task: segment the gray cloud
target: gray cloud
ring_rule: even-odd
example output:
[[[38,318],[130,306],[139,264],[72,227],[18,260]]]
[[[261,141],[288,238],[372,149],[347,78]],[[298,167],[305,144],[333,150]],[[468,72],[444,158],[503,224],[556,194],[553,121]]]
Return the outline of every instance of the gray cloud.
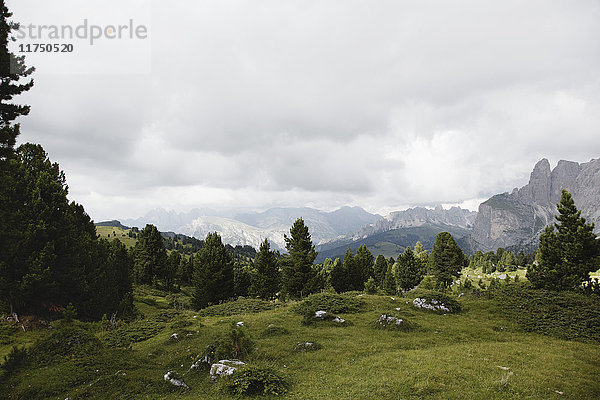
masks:
[[[46,64],[38,65],[35,88],[23,98],[32,106],[32,115],[22,120],[22,140],[38,141],[66,171],[72,193],[98,219],[142,214],[150,207],[238,206],[309,205],[330,208],[344,204],[361,205],[378,212],[416,204],[458,203],[524,185],[535,162],[543,156],[555,162],[562,158],[583,162],[600,155],[600,50],[598,46],[600,7],[596,1],[459,1],[455,2],[271,1],[182,1],[163,6],[139,0],[139,7],[150,9],[151,74],[45,74]],[[29,1],[8,3],[21,22],[59,4]],[[97,48],[98,63],[115,62],[107,48]],[[65,17],[82,18],[73,10],[65,8]],[[88,15],[97,11],[90,3]]]

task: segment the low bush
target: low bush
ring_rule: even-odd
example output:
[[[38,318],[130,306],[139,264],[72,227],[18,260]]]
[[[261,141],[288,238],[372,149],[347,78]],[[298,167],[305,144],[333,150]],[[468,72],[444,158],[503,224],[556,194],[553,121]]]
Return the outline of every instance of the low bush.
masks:
[[[264,337],[270,337],[275,336],[286,335],[290,333],[286,328],[278,326],[271,324],[262,332],[261,336]]]
[[[147,320],[135,320],[137,321],[122,325],[118,328],[108,332],[103,333],[100,337],[105,344],[111,347],[128,347],[129,345],[149,339],[157,335],[165,326],[162,322]]]
[[[21,347],[17,346],[13,346],[9,354],[4,357],[4,361],[0,367],[0,368],[9,373],[13,373],[24,365],[25,365],[27,358],[28,354],[27,349],[23,346]]]
[[[396,317],[389,313],[387,314],[381,314],[377,321],[372,325],[377,329],[393,330],[402,331],[408,331],[413,329],[417,326],[415,324],[408,321],[404,318]]]
[[[329,293],[317,293],[309,296],[304,300],[293,307],[293,309],[296,313],[304,315],[309,311],[312,310],[312,312],[321,310],[336,314],[341,313],[355,313],[360,312],[364,305],[364,301],[356,297],[352,297],[346,294],[344,295]]]
[[[250,337],[246,333],[246,329],[232,324],[229,330],[217,340],[215,350],[215,355],[217,359],[246,359],[253,350],[254,344]]]
[[[237,300],[207,307],[199,311],[197,315],[206,316],[229,316],[243,314],[258,313],[263,311],[272,310],[278,306],[274,303],[257,299],[239,299]]]
[[[289,388],[289,384],[286,378],[270,368],[264,368],[253,366],[247,366],[236,371],[229,377],[222,380],[222,390],[228,393],[236,395],[271,395],[276,396],[285,394]]]
[[[462,307],[459,302],[446,294],[434,291],[427,291],[420,289],[418,289],[410,292],[410,297],[414,299],[413,304],[419,308],[424,309],[428,309],[436,312],[445,313],[457,313],[462,311]],[[419,302],[415,300],[420,299]]]
[[[181,310],[186,310],[192,308],[192,298],[182,293],[176,293],[172,294],[169,294],[166,298],[170,306],[176,309]]]
[[[521,327],[526,331],[539,333],[567,340],[574,340],[600,342],[600,298],[573,292],[556,292],[544,290],[534,290],[521,285],[514,284],[498,288],[490,293],[490,297],[500,305],[500,309],[512,319],[518,322]]]
[[[212,364],[224,359],[246,359],[254,348],[254,343],[246,333],[244,327],[239,327],[233,324],[228,331],[215,341],[206,346],[204,350],[196,359],[191,368],[204,371],[209,370]]]
[[[76,358],[80,356],[87,356],[96,352],[102,348],[102,342],[87,330],[74,325],[65,325],[50,335],[39,340],[33,345],[29,351],[30,360],[38,365],[47,365],[65,358]]]

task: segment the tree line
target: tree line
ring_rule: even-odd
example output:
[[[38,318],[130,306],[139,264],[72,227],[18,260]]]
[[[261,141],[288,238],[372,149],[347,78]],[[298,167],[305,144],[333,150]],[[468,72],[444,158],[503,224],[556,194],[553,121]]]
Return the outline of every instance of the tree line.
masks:
[[[464,266],[481,267],[484,272],[511,270],[528,264],[527,278],[535,287],[556,290],[572,290],[589,280],[589,273],[599,268],[600,246],[592,224],[588,224],[577,209],[570,194],[563,190],[556,223],[548,226],[540,238],[539,250],[534,261],[522,252],[516,255],[503,249],[487,253],[478,252],[467,259],[450,234],[444,231],[438,235],[430,255],[418,242],[414,249],[408,248],[395,260],[379,255],[376,259],[364,245],[354,254],[349,248],[344,257],[315,265],[316,252],[308,228],[301,218],[295,221],[285,239],[287,255],[272,251],[266,238],[256,254],[255,249],[242,248],[235,251],[223,244],[217,232],[209,234],[203,242],[195,238],[182,245],[176,235],[165,240],[153,225],[132,233],[139,241],[130,251],[117,238],[110,242],[97,236],[93,223],[81,205],[69,200],[66,178],[57,163],[52,162],[41,145],[28,143],[15,147],[21,126],[15,121],[30,112],[30,106],[12,102],[15,97],[31,89],[34,83],[31,78],[34,68],[26,66],[24,56],[16,56],[7,49],[11,34],[19,25],[9,21],[11,14],[2,0],[0,7],[0,306],[13,314],[61,312],[70,302],[82,317],[97,318],[105,314],[128,314],[133,310],[132,284],[163,285],[168,288],[184,285],[192,286],[194,307],[200,308],[239,296],[252,296],[269,299],[279,296],[297,298],[322,290],[348,291],[357,290],[393,292],[409,290],[419,284],[425,275],[432,275],[441,289],[449,287]]]

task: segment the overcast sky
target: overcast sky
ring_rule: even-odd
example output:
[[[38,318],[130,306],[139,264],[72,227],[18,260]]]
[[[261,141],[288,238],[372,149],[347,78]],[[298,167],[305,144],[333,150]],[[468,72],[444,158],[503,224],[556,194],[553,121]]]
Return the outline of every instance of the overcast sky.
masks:
[[[473,209],[489,196],[526,184],[535,163],[545,156],[554,167],[559,158],[581,162],[600,157],[600,2],[596,0],[440,1],[275,0],[114,1],[13,0],[6,2],[21,25],[82,24],[84,20],[99,26],[133,23],[147,27],[147,38],[99,39],[93,46],[85,39],[45,39],[44,43],[73,43],[71,54],[29,54],[25,60],[36,67],[35,87],[20,99],[33,107],[30,115],[22,119],[20,142],[39,142],[66,173],[72,199],[81,202],[94,220],[141,216],[154,206],[183,211],[196,207],[265,209],[274,206],[310,206],[327,210],[353,204],[381,214],[415,205],[461,203]],[[28,37],[20,44],[37,42]]]

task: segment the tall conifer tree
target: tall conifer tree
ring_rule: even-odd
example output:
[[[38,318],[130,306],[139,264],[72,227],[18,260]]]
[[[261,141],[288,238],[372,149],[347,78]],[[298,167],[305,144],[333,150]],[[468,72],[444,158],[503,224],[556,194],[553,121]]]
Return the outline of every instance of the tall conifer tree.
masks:
[[[454,277],[459,277],[465,260],[464,254],[458,246],[449,232],[442,232],[437,235],[431,254],[428,259],[429,265],[429,269],[435,276],[439,283],[448,288],[452,284]]]
[[[285,242],[288,253],[283,262],[282,283],[283,290],[292,297],[300,297],[309,294],[310,288],[310,283],[315,273],[312,267],[317,254],[313,245],[310,233],[302,218],[298,218],[294,223],[290,230],[290,236],[284,235]]]
[[[540,241],[538,253],[538,263],[530,266],[527,272],[527,278],[535,287],[556,290],[566,290],[575,289],[584,281],[589,280],[589,273],[598,269],[600,264],[600,241],[593,232],[595,225],[586,223],[585,219],[581,217],[581,213],[576,207],[571,194],[563,189],[560,202],[557,206],[558,212],[556,224],[547,226],[544,232],[540,237]]]
[[[258,253],[254,262],[254,270],[251,276],[251,285],[249,290],[251,295],[266,299],[270,299],[274,297],[279,290],[279,282],[280,278],[278,262],[275,253],[270,250],[270,244],[267,238],[261,244]]]
[[[194,267],[193,282],[194,288],[193,303],[196,308],[203,308],[212,304],[216,304],[220,301],[231,299],[234,295],[234,262],[226,247],[224,246],[218,233],[214,232],[207,235],[203,248],[198,252],[194,259]]]

